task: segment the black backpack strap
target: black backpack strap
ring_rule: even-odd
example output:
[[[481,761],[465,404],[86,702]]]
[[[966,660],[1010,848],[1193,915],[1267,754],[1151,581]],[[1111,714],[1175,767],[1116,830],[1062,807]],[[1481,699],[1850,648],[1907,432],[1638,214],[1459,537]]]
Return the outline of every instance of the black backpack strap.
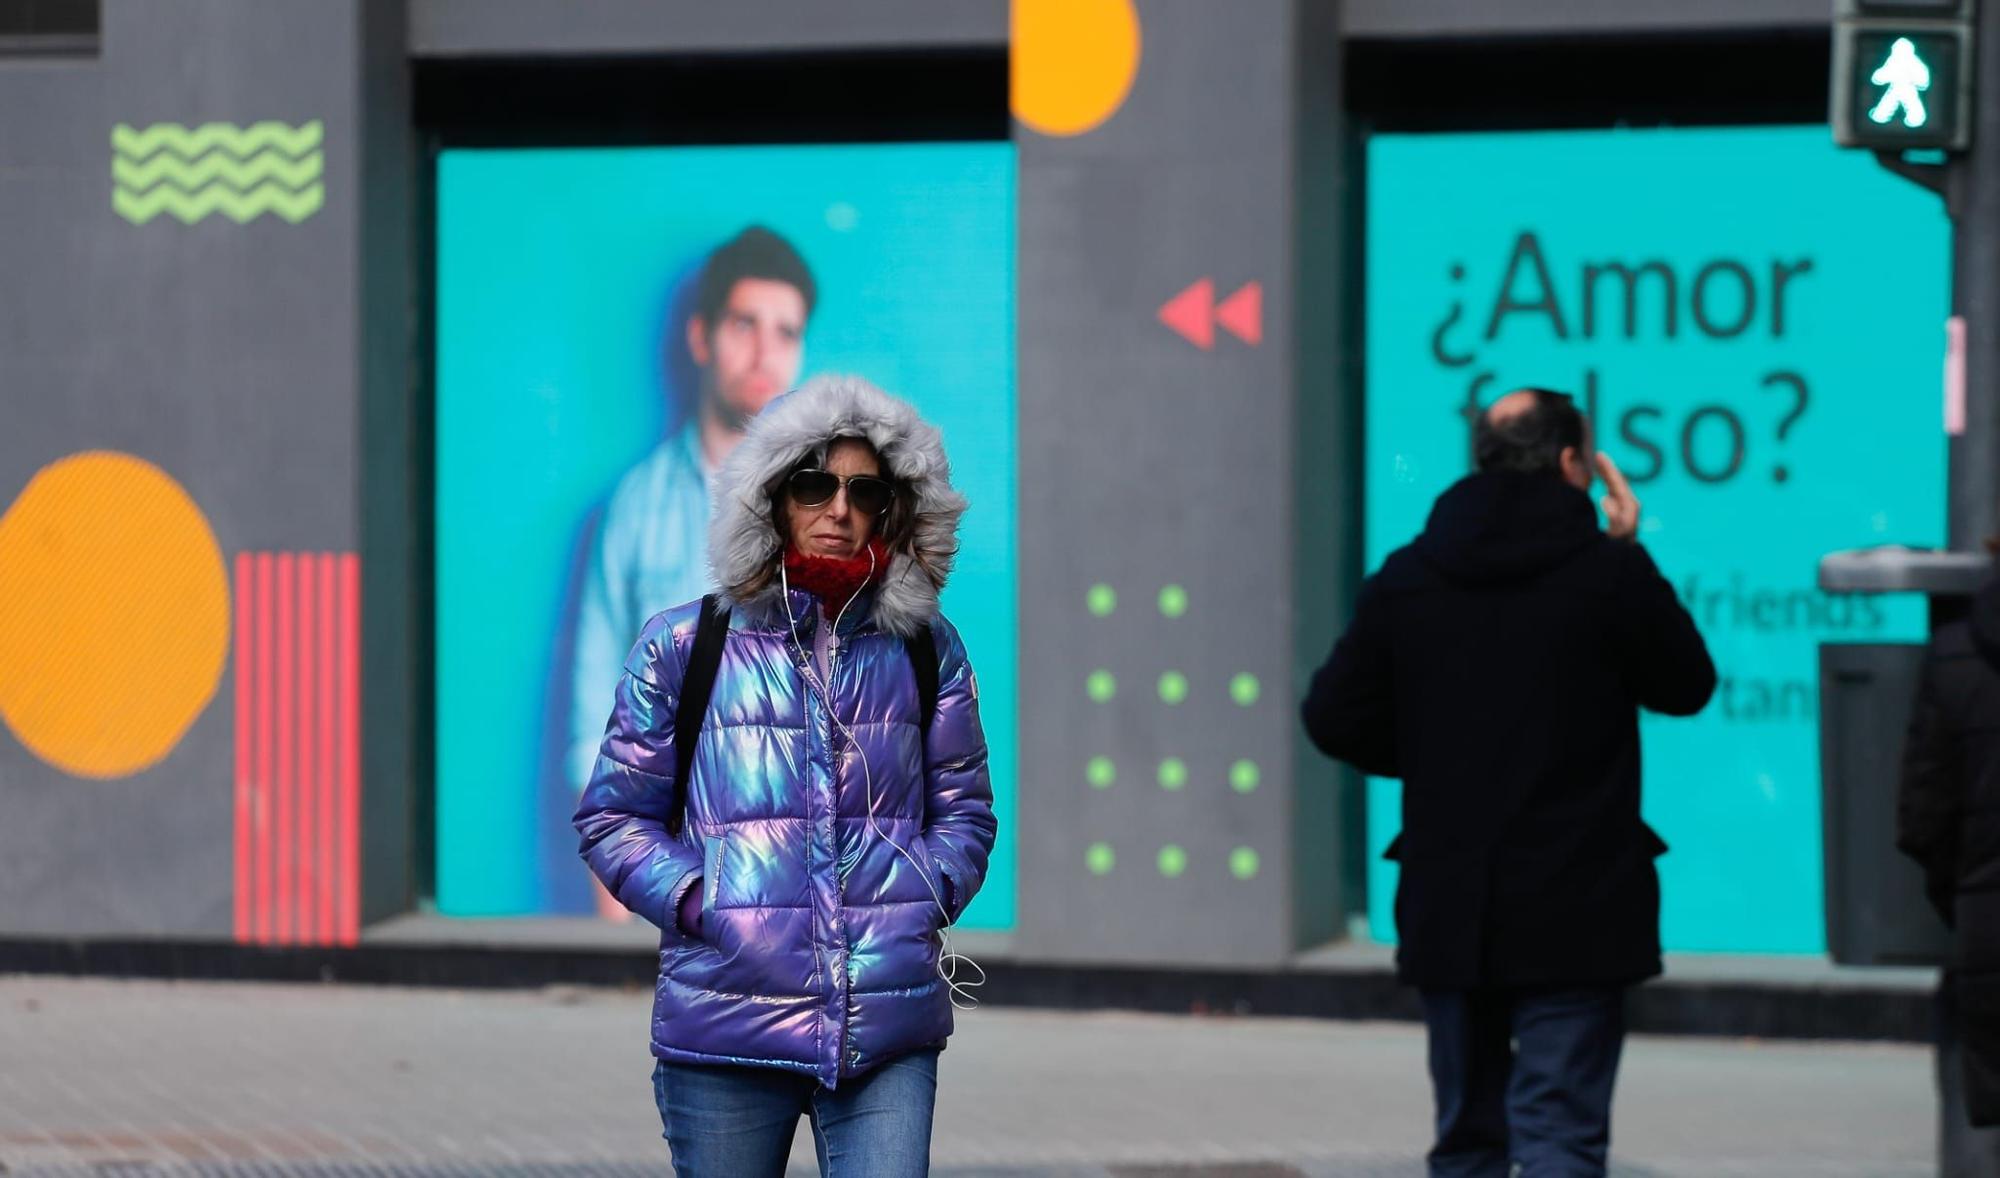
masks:
[[[666,824],[667,834],[678,836],[684,824],[689,780],[695,751],[716,677],[729,624],[730,612],[721,606],[717,595],[703,596],[694,641],[683,676],[680,696],[676,704],[674,723],[676,763],[675,789]]]
[[[918,693],[922,734],[927,738],[936,712],[940,683],[939,658],[931,625],[927,621],[917,632],[905,639],[906,652],[911,662]]]

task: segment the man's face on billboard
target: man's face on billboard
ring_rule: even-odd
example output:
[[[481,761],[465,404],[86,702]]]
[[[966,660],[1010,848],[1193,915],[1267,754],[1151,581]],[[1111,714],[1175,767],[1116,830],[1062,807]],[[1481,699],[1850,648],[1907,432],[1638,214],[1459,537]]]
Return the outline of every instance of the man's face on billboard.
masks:
[[[703,369],[703,391],[728,425],[739,430],[771,400],[796,384],[802,364],[806,311],[802,292],[787,282],[747,277],[736,282],[714,324],[705,323],[700,315],[689,319],[688,344],[693,361]]]

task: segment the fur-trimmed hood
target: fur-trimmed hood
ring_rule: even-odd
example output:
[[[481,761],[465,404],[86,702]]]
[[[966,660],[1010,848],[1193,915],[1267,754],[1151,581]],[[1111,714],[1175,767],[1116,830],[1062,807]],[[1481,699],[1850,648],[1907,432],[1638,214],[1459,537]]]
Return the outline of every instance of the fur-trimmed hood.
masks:
[[[776,610],[782,590],[775,580],[742,601],[732,591],[781,559],[783,546],[765,488],[811,451],[840,437],[865,438],[875,449],[903,495],[914,497],[915,527],[905,547],[894,551],[872,598],[873,621],[880,629],[906,636],[927,625],[938,612],[938,595],[957,555],[957,525],[968,503],[952,486],[940,432],[909,405],[855,376],[820,376],[771,402],[752,422],[715,477],[709,541],[710,566],[726,602],[746,614]]]

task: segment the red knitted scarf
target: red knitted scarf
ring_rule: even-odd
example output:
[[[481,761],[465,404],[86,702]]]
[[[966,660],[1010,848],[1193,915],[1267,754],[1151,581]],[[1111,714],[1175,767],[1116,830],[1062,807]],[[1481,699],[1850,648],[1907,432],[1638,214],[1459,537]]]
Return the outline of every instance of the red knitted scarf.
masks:
[[[823,614],[833,617],[865,586],[880,580],[889,565],[889,552],[880,537],[871,540],[866,550],[846,559],[807,555],[790,546],[785,551],[784,564],[791,587],[809,592],[819,598]]]

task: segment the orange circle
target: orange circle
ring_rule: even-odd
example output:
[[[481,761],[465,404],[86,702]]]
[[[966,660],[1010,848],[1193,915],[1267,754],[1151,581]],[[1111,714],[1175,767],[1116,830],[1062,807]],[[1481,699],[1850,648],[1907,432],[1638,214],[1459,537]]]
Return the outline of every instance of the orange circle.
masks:
[[[1125,101],[1137,72],[1141,51],[1140,25],[1132,0],[1014,0],[1011,12],[1012,107],[1016,117],[1035,130],[1053,137],[1085,134],[1111,117]]]
[[[0,717],[21,742],[47,763],[74,776],[103,779],[126,776],[150,767],[170,753],[215,694],[226,659],[229,640],[230,593],[222,555],[206,519],[186,491],[162,470],[132,455],[94,450],[62,459],[38,471],[0,520]]]

